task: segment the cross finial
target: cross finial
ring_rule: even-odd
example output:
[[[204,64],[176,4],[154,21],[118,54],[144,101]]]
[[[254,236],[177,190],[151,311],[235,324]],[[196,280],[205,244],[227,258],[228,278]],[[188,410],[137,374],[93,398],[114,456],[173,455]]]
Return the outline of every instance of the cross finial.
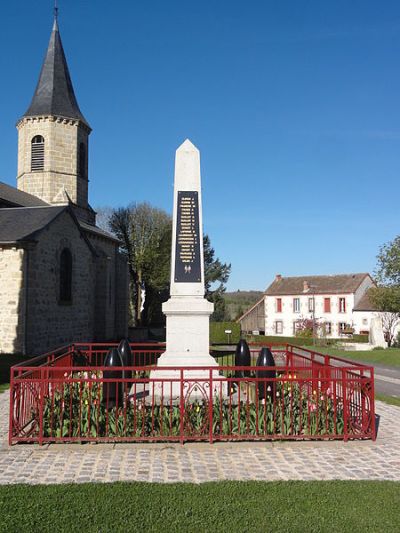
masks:
[[[57,22],[58,16],[58,4],[57,0],[54,0],[54,18]]]

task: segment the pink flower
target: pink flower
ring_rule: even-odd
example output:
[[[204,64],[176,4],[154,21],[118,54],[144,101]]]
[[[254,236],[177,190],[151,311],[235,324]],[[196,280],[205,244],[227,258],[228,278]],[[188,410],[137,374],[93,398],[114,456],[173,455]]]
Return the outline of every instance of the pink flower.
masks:
[[[309,403],[309,408],[310,412],[315,412],[316,410],[316,405],[312,403]]]

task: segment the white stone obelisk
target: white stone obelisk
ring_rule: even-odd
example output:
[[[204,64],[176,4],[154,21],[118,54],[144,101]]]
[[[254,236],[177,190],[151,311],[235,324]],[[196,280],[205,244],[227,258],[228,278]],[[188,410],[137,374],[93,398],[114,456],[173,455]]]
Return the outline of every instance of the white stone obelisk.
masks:
[[[159,358],[156,370],[149,376],[155,379],[177,377],[180,372],[163,371],[161,367],[218,367],[217,361],[209,354],[209,318],[213,310],[213,304],[205,299],[203,238],[202,223],[202,205],[199,150],[187,139],[176,151],[175,167],[171,271],[170,298],[161,308],[166,316],[166,350]],[[196,379],[207,378],[211,372],[198,370],[190,373],[190,378]],[[174,384],[174,396],[179,394],[179,383]],[[189,373],[185,371],[185,378],[189,377]]]

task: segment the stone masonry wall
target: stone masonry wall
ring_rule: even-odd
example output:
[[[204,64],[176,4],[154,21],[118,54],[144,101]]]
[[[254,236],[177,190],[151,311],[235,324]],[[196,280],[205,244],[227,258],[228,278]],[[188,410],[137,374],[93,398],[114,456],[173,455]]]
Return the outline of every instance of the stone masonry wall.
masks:
[[[27,324],[28,344],[27,349],[30,354],[43,353],[51,349],[73,341],[89,341],[93,339],[94,321],[95,273],[94,255],[67,211],[65,211],[46,229],[39,234],[39,241],[35,249],[29,252],[28,303],[28,319]],[[72,302],[68,304],[59,302],[60,253],[66,246],[72,253],[73,266],[72,285]]]
[[[24,273],[24,254],[26,253],[23,249],[13,248],[0,248],[0,353],[23,353],[25,309],[24,302],[24,284],[25,280]]]
[[[88,232],[88,237],[98,254],[96,261],[96,293],[95,316],[95,339],[99,341],[114,340],[118,340],[127,336],[128,322],[128,289],[127,266],[126,260],[121,255],[118,251],[118,245],[113,241],[100,237]]]
[[[63,186],[65,188],[72,201],[86,208],[88,204],[88,184],[87,175],[83,177],[78,176],[79,160],[79,146],[81,142],[85,144],[87,154],[88,150],[88,130],[79,121],[54,117],[23,118],[18,125],[18,161],[17,184],[19,189],[40,198],[50,204]],[[44,170],[31,172],[31,144],[32,138],[37,135],[41,135],[45,139],[44,162]]]

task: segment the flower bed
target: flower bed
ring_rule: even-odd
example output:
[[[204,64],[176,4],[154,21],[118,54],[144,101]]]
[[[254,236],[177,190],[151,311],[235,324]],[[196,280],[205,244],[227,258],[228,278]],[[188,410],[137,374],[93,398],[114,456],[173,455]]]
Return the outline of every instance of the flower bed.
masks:
[[[10,443],[21,442],[152,441],[228,440],[279,439],[328,439],[375,438],[375,425],[373,391],[373,370],[362,365],[354,365],[346,361],[346,366],[337,366],[326,356],[288,346],[285,351],[275,354],[280,363],[273,377],[259,377],[266,368],[224,366],[217,377],[213,368],[204,368],[203,378],[193,378],[193,369],[174,367],[175,377],[168,379],[150,379],[149,367],[124,367],[111,377],[107,368],[102,366],[72,367],[77,346],[62,350],[45,361],[39,358],[12,369],[10,396]],[[168,392],[177,381],[183,393],[175,398]],[[102,363],[102,359],[92,345],[91,352],[97,362]]]

